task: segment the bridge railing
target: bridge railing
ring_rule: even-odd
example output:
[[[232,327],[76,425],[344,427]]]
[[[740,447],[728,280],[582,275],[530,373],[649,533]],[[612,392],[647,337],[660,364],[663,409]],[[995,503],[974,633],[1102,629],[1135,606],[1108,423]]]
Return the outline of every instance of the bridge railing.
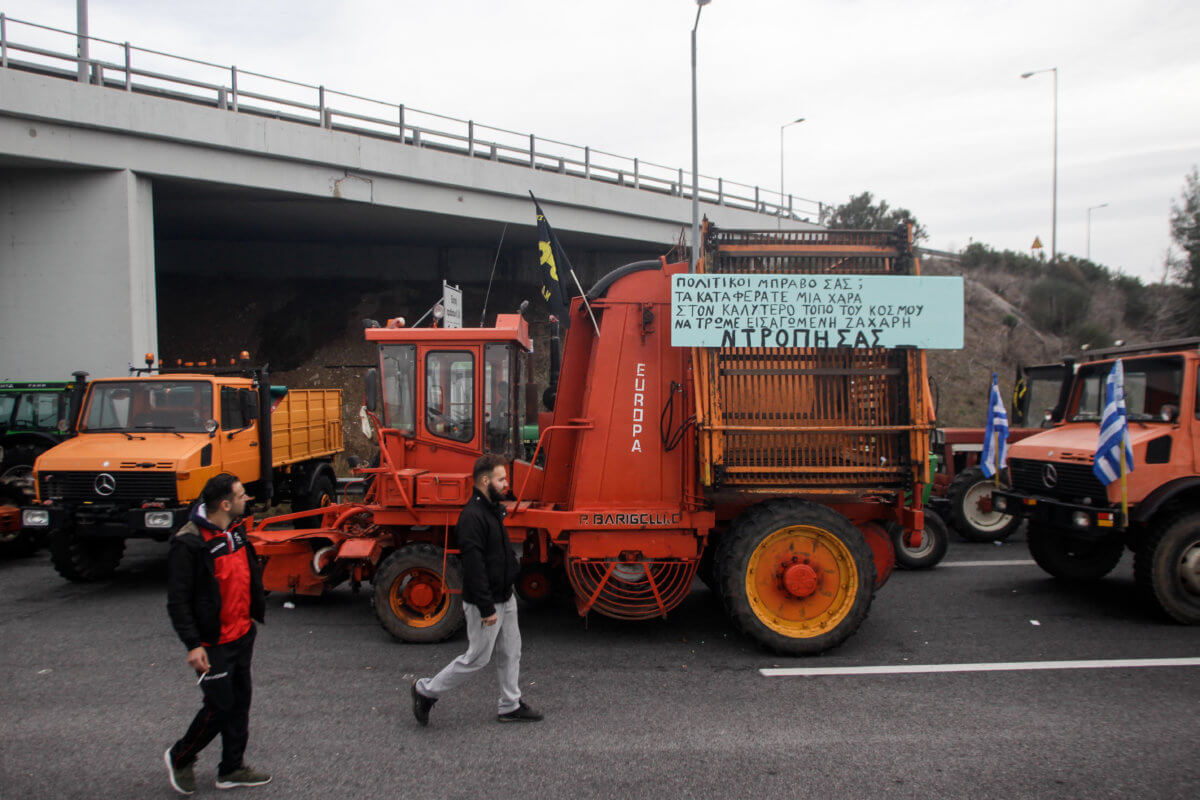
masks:
[[[74,32],[0,15],[0,68],[18,69],[124,91],[147,94],[228,110],[393,140],[406,144],[684,198],[692,197],[692,172],[592,148],[510,130],[315,85],[90,36],[86,59],[77,54],[78,35]],[[735,207],[789,220],[822,222],[831,207],[826,204],[761,187],[700,174],[696,190],[701,202]]]

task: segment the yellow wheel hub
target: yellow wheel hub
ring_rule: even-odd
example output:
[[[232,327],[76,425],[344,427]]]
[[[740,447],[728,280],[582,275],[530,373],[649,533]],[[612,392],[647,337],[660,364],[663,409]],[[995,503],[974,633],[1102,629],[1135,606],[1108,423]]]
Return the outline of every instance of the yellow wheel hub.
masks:
[[[749,604],[760,621],[774,631],[790,638],[809,638],[832,631],[850,612],[858,592],[859,573],[851,552],[837,536],[822,528],[804,525],[784,527],[766,536],[750,555],[746,573],[746,590]]]

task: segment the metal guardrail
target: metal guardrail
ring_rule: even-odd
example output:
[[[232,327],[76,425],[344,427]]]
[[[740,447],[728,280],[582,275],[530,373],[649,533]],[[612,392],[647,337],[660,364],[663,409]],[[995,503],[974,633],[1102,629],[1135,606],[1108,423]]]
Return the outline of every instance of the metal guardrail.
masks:
[[[222,109],[388,139],[401,143],[684,198],[692,197],[691,172],[595,149],[505,129],[295,81],[90,36],[86,60],[75,53],[79,36],[74,32],[0,15],[0,68],[29,71],[123,91],[153,95]],[[697,192],[702,202],[750,210],[783,219],[821,223],[832,207],[828,204],[733,181],[700,174]],[[10,38],[10,26],[16,26],[26,35],[18,40]],[[70,39],[65,51],[59,42],[64,35]]]

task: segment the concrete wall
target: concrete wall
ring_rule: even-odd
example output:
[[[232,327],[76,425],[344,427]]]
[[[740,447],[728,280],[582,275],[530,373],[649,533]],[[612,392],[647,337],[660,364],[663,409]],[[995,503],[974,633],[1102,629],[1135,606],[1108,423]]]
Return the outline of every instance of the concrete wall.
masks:
[[[141,363],[145,352],[157,352],[156,295],[151,181],[127,171],[0,170],[0,376],[10,379],[68,379],[72,370],[85,369],[95,376],[124,375],[130,362]]]

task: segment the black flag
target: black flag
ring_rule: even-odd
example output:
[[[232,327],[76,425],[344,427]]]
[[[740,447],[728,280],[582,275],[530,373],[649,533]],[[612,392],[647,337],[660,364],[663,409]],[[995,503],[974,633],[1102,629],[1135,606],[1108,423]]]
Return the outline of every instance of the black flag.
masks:
[[[571,266],[539,204],[534,196],[537,220],[539,263],[542,286],[541,290],[543,298],[548,302],[551,311],[565,328],[569,327],[568,302],[569,295],[561,279],[563,275],[558,266],[558,260],[561,259],[568,272],[572,271]]]

